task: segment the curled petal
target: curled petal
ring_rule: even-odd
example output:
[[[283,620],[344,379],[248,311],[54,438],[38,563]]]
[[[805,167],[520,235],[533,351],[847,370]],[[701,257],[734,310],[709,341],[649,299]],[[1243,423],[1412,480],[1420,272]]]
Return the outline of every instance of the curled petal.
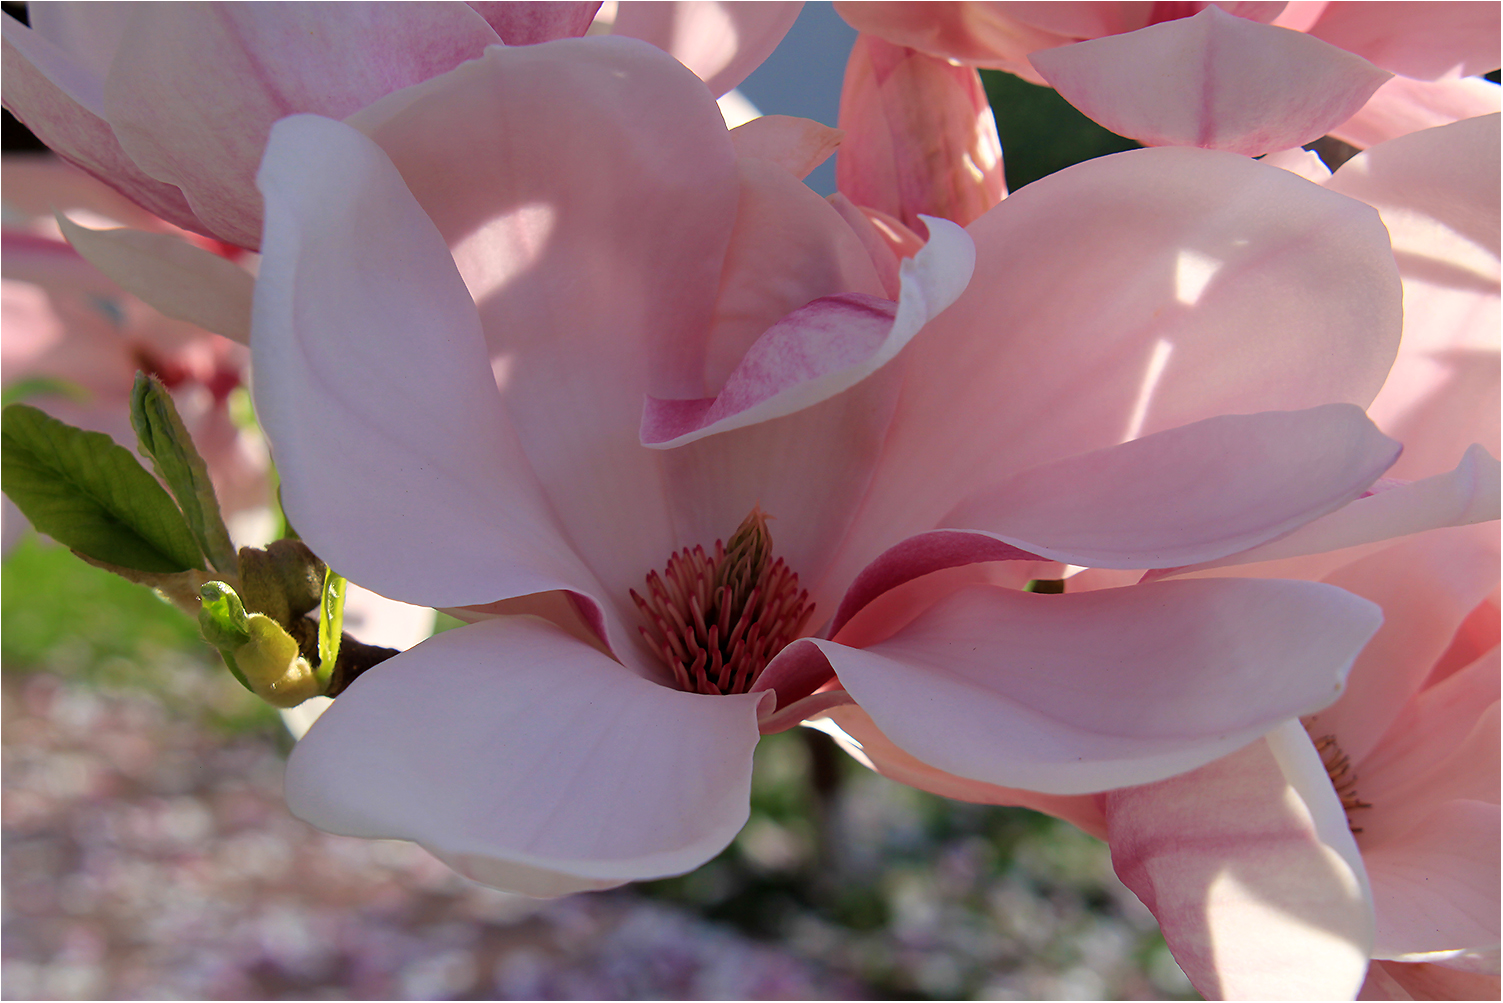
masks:
[[[943,521],[951,526],[986,530],[1022,550],[1065,563],[1107,568],[1166,567],[1168,555],[1222,555],[1236,553],[1280,537],[1357,499],[1397,459],[1401,446],[1381,434],[1355,405],[1333,404],[1304,411],[1221,416],[1025,471],[961,504]]]
[[[1114,869],[1156,916],[1172,953],[1198,990],[1208,999],[1351,999],[1363,979],[1373,934],[1373,914],[1361,861],[1319,758],[1297,722],[1289,722],[1276,735],[1278,749],[1262,740],[1195,771],[1159,783],[1110,792],[1104,798]]]
[[[1193,768],[1244,744],[1280,721],[1321,708],[1336,698],[1353,659],[1381,620],[1376,607],[1339,590],[1307,582],[1218,580],[1141,586],[1065,595],[1041,595],[988,586],[966,587],[939,601],[889,639],[860,649],[813,638],[796,643],[820,647],[848,692],[895,744],[924,763],[951,774],[992,784],[1058,794],[1080,794],[1154,780]],[[1196,588],[1160,591],[1160,586],[1182,584]]]
[[[690,871],[721,851],[748,816],[751,767],[761,695],[699,696],[649,683],[553,626],[528,617],[506,617],[450,630],[368,671],[343,693],[296,747],[287,766],[286,795],[293,813],[328,831],[367,838],[401,838],[419,842],[466,875],[511,890],[547,896]]]
[[[1255,156],[1312,142],[1355,113],[1390,75],[1353,55],[1301,33],[1232,16],[1212,5],[1193,17],[1160,23],[1140,30],[1034,53],[1030,58],[1043,77],[1077,108],[1114,132],[1154,146],[1195,146]]]
[[[827,297],[792,313],[764,333],[749,350],[716,398],[693,401],[649,398],[642,418],[642,444],[657,448],[672,448],[714,434],[761,422],[807,408],[861,382],[887,363],[931,320],[956,300],[969,280],[974,263],[974,247],[963,230],[947,221],[930,219],[931,238],[923,251],[901,265],[902,293],[894,311],[891,302],[854,293]]]

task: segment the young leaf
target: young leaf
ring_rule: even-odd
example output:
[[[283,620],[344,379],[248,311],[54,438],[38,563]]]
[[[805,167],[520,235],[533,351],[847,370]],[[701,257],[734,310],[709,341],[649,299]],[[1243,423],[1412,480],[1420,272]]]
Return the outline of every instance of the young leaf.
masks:
[[[319,619],[319,664],[316,671],[320,684],[326,689],[338,658],[343,630],[343,611],[347,581],[330,570],[326,568]]]
[[[169,573],[204,568],[200,551],[186,522],[164,489],[129,452],[102,433],[88,432],[65,424],[26,404],[12,404],[0,412],[0,472],[5,492],[37,528],[67,546],[99,561],[145,572]]]
[[[165,386],[154,377],[138,371],[132,393],[130,408],[131,422],[137,434],[141,452],[151,458],[158,474],[172,492],[200,549],[218,571],[232,575],[237,569],[235,551],[223,521],[206,464],[194,446]]]

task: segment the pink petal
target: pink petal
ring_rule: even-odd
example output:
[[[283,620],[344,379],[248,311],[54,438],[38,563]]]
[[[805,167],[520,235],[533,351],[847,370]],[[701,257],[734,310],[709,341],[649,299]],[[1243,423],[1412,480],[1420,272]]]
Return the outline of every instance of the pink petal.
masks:
[[[1356,661],[1341,701],[1305,720],[1312,735],[1335,734],[1344,753],[1359,763],[1373,748],[1424,684],[1468,616],[1498,585],[1497,528],[1480,526],[1429,532],[1389,546],[1374,555],[1353,562],[1322,580],[1378,604],[1384,611],[1384,626]]]
[[[1442,80],[1430,82],[1397,77],[1381,86],[1358,112],[1331,132],[1335,137],[1360,148],[1369,147],[1399,136],[1476,116],[1499,113],[1502,89],[1489,81],[1472,78]]]
[[[1393,463],[1402,447],[1377,431],[1359,407],[1333,404],[1304,411],[1221,416],[1025,471],[963,502],[943,520],[948,526],[986,530],[1019,549],[1065,563],[1108,568],[1162,567],[1239,552],[1279,537],[1358,498]]]
[[[642,2],[627,0],[619,4],[613,34],[642,39],[670,53],[697,74],[717,97],[735,88],[774,50],[798,17],[802,2],[728,3],[701,0],[697,2]]]
[[[1353,997],[1364,976],[1372,937],[1372,909],[1344,817],[1314,750],[1296,722],[1289,722],[1279,736],[1281,756],[1262,740],[1193,772],[1154,784],[1110,792],[1104,798],[1113,862],[1118,875],[1156,915],[1171,951],[1198,991],[1209,999],[1344,999]],[[1348,854],[1329,843],[1332,838],[1347,845]]]
[[[1380,3],[1348,1],[1329,4],[1320,19],[1309,30],[1311,35],[1356,54],[1381,67],[1407,77],[1433,80],[1449,76],[1473,76],[1499,68],[1500,13],[1496,4],[1458,3],[1435,4],[1407,2]]]
[[[944,569],[982,562],[1014,560],[1036,561],[1044,558],[1003,542],[990,535],[956,530],[939,530],[911,537],[884,552],[858,575],[844,596],[832,622],[830,632],[832,638],[858,612],[879,596],[911,580]]]
[[[731,130],[730,135],[738,157],[756,157],[773,161],[788,170],[795,178],[803,179],[831,155],[842,140],[841,132],[809,119],[780,115],[761,115]]]
[[[1219,580],[1151,585],[1078,594],[1042,595],[981,585],[957,590],[887,640],[859,650],[815,638],[796,643],[821,648],[843,685],[892,742],[931,767],[969,779],[1056,794],[1079,794],[1154,780],[1200,765],[1249,741],[1279,721],[1317,709],[1335,700],[1352,659],[1378,626],[1377,608],[1338,590],[1310,583]]]
[[[679,546],[713,542],[676,536],[658,454],[641,448],[637,434],[644,394],[694,398],[705,394],[703,341],[714,305],[737,200],[734,151],[718,109],[700,80],[660,51],[630,39],[584,38],[520,47],[496,47],[452,73],[384,99],[350,119],[386,150],[419,204],[446,240],[479,313],[506,409],[554,517],[618,603]],[[747,512],[716,532],[729,533]]]
[[[599,2],[467,2],[469,6],[482,16],[506,45],[531,45],[560,38],[577,37],[585,34],[601,5]]]
[[[1025,807],[1061,818],[1100,838],[1105,839],[1105,822],[1098,795],[1061,796],[1001,787],[945,773],[916,759],[892,743],[859,706],[850,705],[833,708],[808,725],[829,734],[854,758],[866,767],[907,785],[945,797],[976,803]]]
[[[1178,574],[1211,568],[1237,566],[1339,550],[1437,528],[1468,525],[1498,519],[1500,506],[1500,463],[1478,446],[1471,446],[1453,471],[1407,484],[1391,485],[1307,524],[1272,542],[1205,563],[1170,569],[1167,573]]]
[[[346,124],[311,116],[295,116],[276,126],[260,180],[268,201],[267,251],[257,284],[254,316],[258,411],[281,469],[283,506],[305,540],[339,572],[389,596],[426,605],[455,606],[591,583],[560,537],[501,408],[474,308],[443,242],[380,149]]]
[[[248,345],[254,277],[238,265],[174,236],[128,229],[94,230],[84,228],[59,215],[59,224],[71,244],[93,265],[123,288],[165,314]]]
[[[739,183],[739,199],[708,332],[703,335],[704,367],[696,391],[683,397],[701,397],[719,392],[756,340],[788,314],[822,297],[848,293],[879,295],[884,293],[864,244],[841,215],[787,171],[761,158],[739,157],[736,167]]]
[[[919,215],[931,215],[967,225],[1006,195],[1001,148],[994,121],[978,72],[864,34],[858,38],[847,65],[840,107],[840,128],[846,132],[837,163],[837,180],[841,191],[858,205],[881,210],[911,227],[920,226]]]
[[[328,831],[368,838],[401,838],[417,841],[475,880],[534,895],[555,895],[688,871],[719,853],[746,821],[759,694],[708,698],[651,684],[550,625],[528,618],[501,618],[448,631],[367,672],[345,691],[293,751],[286,773],[287,802],[295,814]]]
[[[1061,45],[1074,40],[1072,36],[1033,27],[1023,21],[1009,17],[992,3],[906,3],[836,2],[837,13],[860,32],[874,35],[897,45],[913,48],[941,59],[953,59],[967,65],[999,68],[1033,75],[1025,56],[1038,49]]]
[[[1405,443],[1405,453],[1391,475],[1410,480],[1447,471],[1460,449],[1474,441],[1496,455],[1499,447],[1498,379],[1499,323],[1499,116],[1495,114],[1417,133],[1378,146],[1348,161],[1326,186],[1377,207],[1390,233],[1404,285],[1405,329],[1393,372],[1368,412],[1374,420]]]
[[[1009,17],[1038,28],[1079,39],[1087,39],[1137,30],[1149,25],[1194,15],[1212,3],[1191,2],[1154,3],[1090,2],[1010,2],[999,5]],[[1275,2],[1230,2],[1214,4],[1229,14],[1268,24],[1282,14],[1286,4]]]
[[[956,503],[1002,476],[1220,414],[1302,409],[1340,400],[1366,405],[1385,380],[1401,324],[1400,288],[1386,231],[1371,208],[1244,157],[1189,149],[1155,149],[1128,152],[1079,164],[1022,188],[968,228],[977,245],[977,272],[963,297],[927,327],[905,362],[905,390],[861,520],[842,558],[842,574],[852,578],[877,555],[908,536],[931,530]]]
[[[1255,156],[1312,142],[1355,113],[1389,76],[1359,58],[1303,34],[1233,16],[1211,6],[1195,16],[1032,54],[1030,59],[1045,79],[1082,112],[1112,131],[1150,145],[1195,146]]]
[[[1499,785],[1499,762],[1497,752],[1499,737],[1498,654],[1496,649],[1489,655],[1427,690],[1415,699],[1371,753],[1356,763],[1361,797],[1375,806],[1362,815],[1363,848],[1376,848],[1388,840],[1400,838],[1448,800],[1475,800],[1497,804]]]
[[[342,118],[386,94],[445,72],[499,40],[478,14],[461,4],[403,5],[345,3],[326,7],[261,8],[238,5],[196,5],[140,8],[124,33],[104,91],[108,119],[126,152],[148,175],[182,188],[194,212],[217,236],[253,250],[259,245],[261,206],[254,179],[272,122],[299,111]]]
[[[1418,827],[1363,853],[1374,892],[1377,922],[1374,956],[1399,961],[1428,961],[1426,954],[1444,951],[1483,953],[1497,948],[1500,935],[1499,912],[1499,805],[1458,799],[1438,806]]]
[[[4,55],[0,62],[5,107],[60,156],[108,184],[157,215],[187,229],[205,233],[179,189],[149,177],[126,154],[107,122],[103,118],[99,82],[87,74],[65,53],[6,14],[0,16],[4,31]]]
[[[1374,961],[1370,968],[1368,976],[1358,1000],[1440,1000],[1493,999],[1500,995],[1500,980],[1498,976],[1464,972],[1434,964],[1407,964],[1394,962]]]
[[[44,3],[26,11],[31,30],[67,54],[82,74],[92,81],[91,90],[95,96],[99,94],[134,8],[127,5],[87,6],[77,3]],[[92,104],[92,98],[82,91],[73,90],[75,99]],[[101,115],[98,104],[90,109]]]
[[[644,445],[670,449],[707,436],[787,415],[827,399],[859,383],[891,361],[926,324],[956,300],[969,280],[974,261],[972,244],[962,229],[942,220],[928,220],[931,236],[923,251],[901,267],[903,290],[895,311],[891,302],[854,293],[820,300],[790,314],[767,331],[751,347],[716,398],[689,401],[651,398],[644,411],[641,434]]]

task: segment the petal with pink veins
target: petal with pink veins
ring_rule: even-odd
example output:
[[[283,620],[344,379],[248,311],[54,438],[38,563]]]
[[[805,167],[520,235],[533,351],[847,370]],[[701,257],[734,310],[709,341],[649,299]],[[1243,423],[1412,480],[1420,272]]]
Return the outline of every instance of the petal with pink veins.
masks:
[[[1194,146],[1255,156],[1312,142],[1354,114],[1391,75],[1338,48],[1301,33],[1236,17],[1212,5],[1193,17],[1160,23],[1135,31],[1034,53],[1030,59],[1037,70],[1066,100],[1106,128],[1152,146]]]
[[[290,114],[312,112],[340,119],[388,93],[446,72],[500,40],[480,16],[463,4],[394,5],[375,3],[343,3],[327,6],[264,9],[251,5],[178,4],[140,7],[125,30],[104,91],[107,117],[127,154],[150,176],[181,188],[197,216],[217,235],[245,247],[258,248],[261,234],[260,201],[254,180],[272,122]],[[183,86],[193,79],[217,83],[208,89]]]
[[[820,647],[843,685],[891,741],[924,763],[963,778],[1054,794],[1080,794],[1147,782],[1194,768],[1245,744],[1282,720],[1318,709],[1336,699],[1350,663],[1381,621],[1376,607],[1339,590],[1308,582],[1221,580],[1167,583],[1065,595],[1042,595],[989,586],[964,587],[934,605],[889,639],[858,649],[812,637],[795,643]]]
[[[343,574],[393,598],[433,606],[459,606],[563,587],[588,587],[591,580],[560,536],[502,410],[473,305],[443,241],[380,149],[349,125],[313,116],[293,116],[275,127],[260,180],[267,199],[267,255],[257,284],[254,312],[257,405],[282,473],[282,498],[290,520],[314,549]]]
[[[733,3],[698,0],[691,2],[643,2],[624,0],[619,4],[612,34],[645,40],[664,50],[695,72],[717,97],[737,87],[776,48],[796,20],[803,5],[797,2]]]
[[[179,189],[148,176],[129,158],[103,116],[99,82],[80,69],[66,53],[7,14],[0,14],[4,53],[0,61],[5,106],[58,155],[114,187],[129,198],[176,225],[199,232],[206,232]]]
[[[1378,431],[1358,406],[1332,404],[1304,411],[1220,416],[1025,471],[964,501],[942,521],[950,527],[986,530],[1019,549],[1064,563],[1107,568],[1168,567],[1193,554],[1201,561],[1239,552],[1284,535],[1357,499],[1396,460],[1401,447]]]
[[[1297,722],[1289,722],[1275,735],[1180,777],[1105,794],[1108,837],[1117,874],[1156,915],[1169,947],[1197,990],[1208,999],[1350,999],[1364,978],[1373,934],[1373,915],[1365,875],[1342,810],[1316,752]]]
[[[1431,961],[1435,952],[1482,953],[1496,949],[1500,938],[1499,909],[1499,872],[1500,806],[1475,800],[1454,800],[1439,805],[1409,832],[1364,850],[1364,858],[1374,889],[1377,923],[1374,957],[1399,961]]]
[[[955,301],[969,281],[975,260],[974,247],[963,229],[947,221],[929,218],[930,240],[919,254],[901,265],[902,290],[898,304],[861,294],[844,294],[820,299],[790,314],[767,331],[753,344],[716,398],[695,400],[649,399],[642,418],[642,444],[658,448],[673,448],[708,436],[786,415],[821,402],[859,383],[891,361],[926,324]]]
[[[752,757],[762,694],[701,697],[649,683],[553,626],[528,617],[507,617],[450,630],[368,671],[341,695],[294,750],[287,766],[286,795],[293,813],[327,831],[367,838],[402,838],[420,843],[467,876],[516,891],[545,897],[681,873],[699,866],[725,847],[748,818]]]
[[[510,46],[536,44],[561,38],[578,37],[585,34],[602,4],[598,2],[478,2],[472,0],[466,4],[481,15],[505,44]]]
[[[1498,975],[1460,971],[1437,964],[1409,964],[1397,962],[1373,961],[1358,1000],[1486,1000],[1500,997],[1500,980]]]

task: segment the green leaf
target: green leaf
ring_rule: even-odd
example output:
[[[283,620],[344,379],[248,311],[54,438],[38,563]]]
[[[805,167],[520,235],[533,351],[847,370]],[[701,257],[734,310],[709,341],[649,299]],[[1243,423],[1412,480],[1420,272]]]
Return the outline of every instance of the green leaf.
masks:
[[[237,571],[236,553],[224,523],[206,464],[194,446],[168,391],[158,379],[138,371],[132,393],[130,411],[132,424],[137,434],[141,452],[151,458],[158,474],[172,492],[200,549],[218,571],[232,575]]]
[[[205,640],[219,651],[231,673],[247,690],[255,691],[237,664],[233,653],[251,641],[252,635],[246,612],[237,594],[227,583],[212,580],[199,588],[202,601],[199,614],[200,632]]]
[[[61,396],[76,402],[87,402],[91,396],[88,390],[77,384],[63,379],[42,376],[20,380],[6,388],[0,395],[0,407],[36,396]]]
[[[338,657],[343,628],[342,623],[347,581],[330,570],[326,568],[319,619],[319,663],[316,672],[321,689],[326,689]]]
[[[128,451],[102,433],[88,432],[65,424],[26,404],[12,404],[0,412],[0,472],[5,492],[37,528],[67,546],[99,561],[139,571],[167,573],[203,568],[201,553],[185,520],[163,488]]]

